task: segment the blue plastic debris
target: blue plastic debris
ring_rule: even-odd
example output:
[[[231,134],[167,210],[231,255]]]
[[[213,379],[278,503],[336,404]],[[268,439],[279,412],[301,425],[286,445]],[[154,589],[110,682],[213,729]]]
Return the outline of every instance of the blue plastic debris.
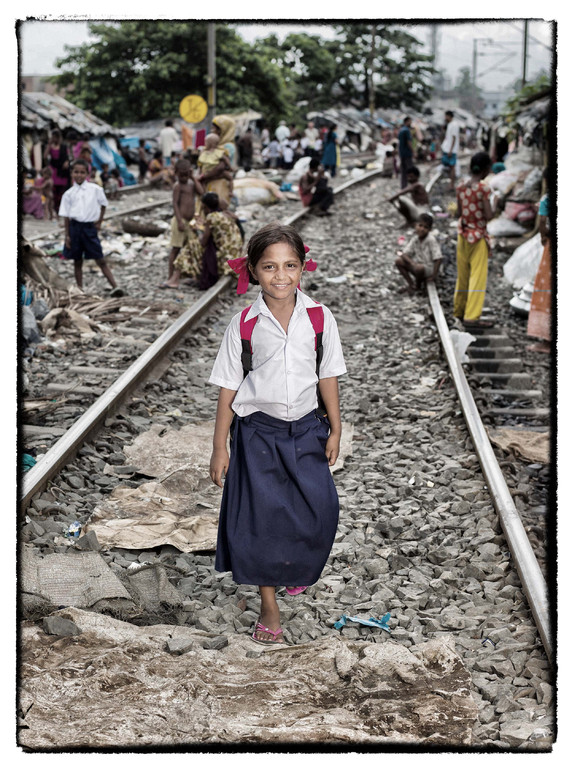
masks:
[[[353,621],[368,626],[373,626],[381,628],[389,633],[391,631],[388,625],[390,617],[390,613],[388,612],[383,616],[381,620],[373,617],[369,619],[358,617],[349,617],[344,615],[334,624],[334,628],[339,629],[345,626],[347,621]]]
[[[292,189],[292,184],[287,182],[282,182],[282,183],[279,189],[281,190],[279,191],[291,191]]]
[[[32,456],[28,454],[24,453],[21,458],[22,464],[22,471],[25,472],[32,468],[36,463],[36,459]]]

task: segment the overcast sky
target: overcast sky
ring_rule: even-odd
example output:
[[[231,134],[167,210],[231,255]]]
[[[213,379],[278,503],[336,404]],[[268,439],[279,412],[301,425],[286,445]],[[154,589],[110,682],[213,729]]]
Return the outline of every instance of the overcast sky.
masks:
[[[524,22],[520,20],[512,20],[477,23],[473,22],[449,23],[444,20],[438,24],[438,52],[437,67],[445,70],[455,83],[460,68],[469,67],[472,71],[474,42],[476,38],[478,86],[486,90],[493,90],[509,84],[522,75],[523,56],[522,49]],[[65,54],[65,46],[74,46],[89,41],[87,21],[23,21],[20,34],[21,69],[23,75],[39,74],[43,75],[56,74],[55,60]],[[544,21],[529,21],[529,27],[527,75],[531,77],[542,68],[550,70],[552,41],[549,23]],[[240,25],[239,30],[245,39],[251,41],[272,31],[278,32],[281,37],[291,31],[303,31],[327,37],[335,37],[332,27],[325,24],[313,24],[296,25],[289,22],[282,24],[270,20],[264,23]],[[413,26],[411,31],[425,45],[429,53],[430,27],[427,23]]]

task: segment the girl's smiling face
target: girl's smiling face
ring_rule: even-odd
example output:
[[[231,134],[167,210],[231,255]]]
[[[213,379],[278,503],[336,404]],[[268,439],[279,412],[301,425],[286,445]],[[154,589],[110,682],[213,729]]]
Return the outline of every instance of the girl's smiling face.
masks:
[[[253,277],[258,281],[265,296],[278,301],[286,301],[294,297],[304,266],[296,253],[287,242],[280,242],[267,246],[254,268],[250,267]]]

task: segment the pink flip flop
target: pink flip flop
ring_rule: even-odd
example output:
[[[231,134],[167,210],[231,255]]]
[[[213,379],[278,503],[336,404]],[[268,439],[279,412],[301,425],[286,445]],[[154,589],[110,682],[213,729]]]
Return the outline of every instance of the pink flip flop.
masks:
[[[297,587],[286,587],[286,590],[289,595],[294,596],[295,596],[304,592],[308,587],[306,586],[299,586]]]
[[[283,634],[283,630],[279,627],[275,632],[271,630],[259,622],[257,622],[255,629],[251,637],[254,642],[265,645],[285,645],[284,640],[280,641],[276,639],[279,635]],[[273,640],[264,640],[256,638],[256,634],[258,631],[267,633],[273,636]]]

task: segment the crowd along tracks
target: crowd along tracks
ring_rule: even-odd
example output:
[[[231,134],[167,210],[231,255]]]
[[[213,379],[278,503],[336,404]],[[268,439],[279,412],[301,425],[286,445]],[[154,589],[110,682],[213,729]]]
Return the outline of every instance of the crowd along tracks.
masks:
[[[358,506],[341,525],[333,563],[349,563],[356,544],[345,536],[348,522],[363,533],[365,544],[372,531],[389,545],[365,563],[374,572],[375,562],[388,561],[394,573],[402,575],[408,561],[415,564],[414,590],[395,595],[397,615],[394,638],[404,638],[416,628],[425,636],[463,628],[480,628],[487,623],[453,617],[448,625],[446,599],[466,606],[459,614],[477,617],[487,614],[486,601],[503,603],[503,591],[517,602],[520,585],[549,665],[554,657],[547,585],[484,427],[457,352],[435,286],[429,286],[427,296],[402,299],[387,287],[393,274],[394,246],[397,230],[382,229],[388,214],[382,203],[386,182],[374,171],[336,187],[336,215],[325,221],[298,210],[284,221],[300,228],[318,264],[318,271],[309,276],[307,289],[331,308],[338,319],[348,362],[349,378],[341,383],[344,418],[354,423],[355,451],[338,477],[349,474],[347,482],[339,481],[342,508]],[[63,433],[22,477],[21,506],[23,515],[38,516],[33,503],[98,432],[136,392],[141,393],[150,374],[160,375],[166,359],[192,338],[192,352],[182,360],[200,360],[205,379],[225,323],[246,301],[231,294],[234,279],[226,276],[173,321],[171,307],[160,311],[165,327],[135,322],[149,316],[140,300],[119,302],[115,313],[131,306],[129,328],[141,330],[131,354],[142,351],[111,384],[101,384],[102,392],[70,426],[61,421]],[[90,351],[90,366],[85,366],[86,350],[82,351],[83,364],[66,367],[67,382],[59,385],[68,392],[76,391],[84,402],[95,378],[113,375],[103,361],[113,347],[110,338],[104,346]],[[167,386],[144,396],[165,398],[169,408],[185,399],[179,389]],[[438,588],[424,572],[428,562],[440,565],[444,581]],[[481,722],[480,740],[484,743],[502,742],[502,733],[493,737],[490,723]],[[455,409],[446,406],[454,396],[463,415],[467,437],[462,436]],[[476,518],[476,531],[455,550],[455,531],[471,531]],[[480,578],[485,585],[490,576],[494,586],[484,586],[484,598],[470,603]],[[437,611],[428,595],[432,589],[445,590]],[[485,523],[487,505],[493,506],[499,523]],[[436,408],[434,399],[452,385],[442,408]],[[407,437],[415,426],[415,455],[409,453]],[[549,709],[550,697],[545,689],[535,702]],[[208,404],[201,400],[199,418],[207,418]],[[512,567],[518,576],[500,587],[508,573]],[[536,659],[540,650],[533,641],[528,647]],[[418,606],[419,615],[413,617],[407,603]],[[30,434],[42,424],[23,424]],[[354,604],[376,595],[355,595]],[[505,625],[515,627],[509,607]],[[356,464],[361,450],[368,446],[360,467]],[[458,457],[450,444],[459,439]],[[197,387],[196,378],[190,377],[189,388]],[[490,629],[479,641],[496,634]],[[87,376],[87,384],[78,383],[80,376]],[[541,663],[545,680],[550,673]],[[495,624],[498,637],[506,636]],[[475,549],[475,560],[470,553],[471,542]],[[542,562],[547,553],[536,552]],[[481,491],[474,489],[482,477]],[[410,523],[420,528],[414,535]],[[550,737],[551,725],[542,738]],[[157,337],[148,342],[150,331]]]

